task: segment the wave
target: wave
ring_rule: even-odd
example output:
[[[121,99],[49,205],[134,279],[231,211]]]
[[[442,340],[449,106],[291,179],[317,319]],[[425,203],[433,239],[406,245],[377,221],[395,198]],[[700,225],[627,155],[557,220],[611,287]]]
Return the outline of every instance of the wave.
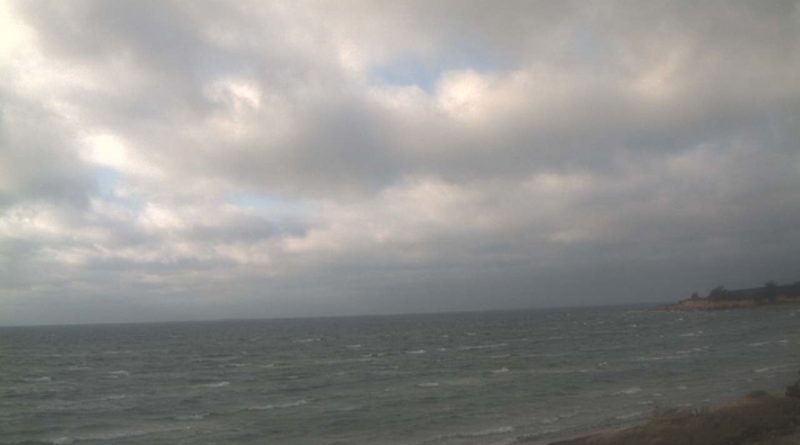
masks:
[[[643,361],[662,361],[675,360],[679,360],[687,358],[685,355],[673,354],[663,354],[665,355],[645,356],[639,357],[638,360]]]
[[[223,363],[218,365],[219,368],[241,368],[247,366],[243,363]]]
[[[126,370],[118,370],[110,372],[109,371],[109,375],[116,377],[126,377],[130,376],[130,372]]]
[[[292,340],[296,343],[303,343],[301,344],[316,342],[321,341],[321,338],[313,337],[315,338],[304,338]]]
[[[651,356],[644,356],[638,357],[638,360],[643,361],[651,361],[674,360],[678,360],[682,359],[687,358],[688,355],[707,352],[710,348],[707,346],[702,346],[684,350],[679,350],[662,354],[655,355]]]
[[[506,343],[497,343],[493,344],[473,345],[458,347],[457,350],[464,351],[475,350],[488,349],[503,348],[509,345]]]
[[[494,374],[501,374],[510,372],[509,368],[503,367],[502,368],[493,370],[491,372]]]
[[[248,407],[247,410],[260,411],[278,409],[282,409],[296,407],[304,405],[308,403],[306,399],[299,399],[301,400],[273,404],[263,405],[259,405]]]
[[[450,439],[475,439],[488,436],[512,433],[515,429],[513,426],[503,426],[499,427],[471,432],[461,432],[441,434],[423,441],[419,444],[439,444],[443,442],[450,443]]]
[[[464,377],[448,380],[443,381],[443,384],[450,386],[472,386],[481,384],[481,379],[473,377]]]
[[[210,413],[197,413],[199,414],[194,414],[178,415],[173,417],[174,420],[183,421],[193,421],[200,420],[204,419],[210,415]]]
[[[465,439],[472,438],[476,438],[493,435],[512,433],[515,430],[513,426],[499,426],[501,427],[492,428],[470,432],[462,432],[439,436],[439,438],[443,439],[450,438],[460,438]]]
[[[558,417],[550,417],[548,418],[544,418],[539,422],[547,425],[552,424],[557,422],[562,418]]]
[[[640,417],[644,414],[642,411],[635,411],[637,412],[633,412],[616,416],[615,419],[620,420],[628,420]]]
[[[66,368],[69,371],[82,371],[91,370],[92,368],[93,367],[83,366],[70,366]]]
[[[540,440],[547,436],[551,436],[562,432],[562,430],[558,428],[550,428],[534,433],[530,433],[517,436],[512,442],[509,442],[509,444],[522,444],[541,443]]]
[[[22,380],[28,383],[48,383],[52,381],[51,377],[47,376],[41,376],[37,377],[26,377]]]
[[[641,387],[635,386],[630,388],[629,388],[619,391],[614,394],[618,395],[631,395],[636,394],[642,391]]]
[[[220,381],[218,382],[214,382],[205,384],[197,385],[198,387],[215,388],[225,387],[230,385],[230,381]]]
[[[436,382],[425,382],[415,385],[422,388],[429,388],[436,387],[440,386],[440,383]]]
[[[179,430],[182,430],[186,427],[180,427],[172,425],[158,425],[160,426],[137,428],[127,428],[103,431],[89,434],[71,437],[67,436],[62,436],[49,440],[49,443],[56,445],[68,445],[78,441],[116,441],[124,439]]]
[[[459,437],[479,437],[491,435],[500,434],[511,433],[516,429],[512,426],[502,426],[500,427],[487,429],[469,433],[461,433],[456,436]]]

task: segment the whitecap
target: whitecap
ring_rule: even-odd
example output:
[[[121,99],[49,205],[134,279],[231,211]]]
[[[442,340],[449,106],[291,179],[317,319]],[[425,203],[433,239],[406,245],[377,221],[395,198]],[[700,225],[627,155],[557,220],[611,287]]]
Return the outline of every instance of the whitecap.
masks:
[[[215,388],[225,387],[231,384],[229,381],[219,381],[221,382],[215,382],[206,384],[198,385],[200,387]]]
[[[69,371],[83,371],[90,370],[93,368],[86,366],[71,366],[67,367],[68,372]]]
[[[407,354],[425,354],[427,350],[423,349],[418,349],[420,350],[414,350],[406,351]]]
[[[429,388],[436,387],[440,386],[440,383],[436,382],[423,382],[425,383],[421,383],[417,384],[418,387],[425,388]]]
[[[665,354],[667,355],[644,356],[637,358],[641,361],[654,361],[675,360],[679,360],[685,358],[683,355],[673,354]]]
[[[47,376],[41,376],[39,377],[27,377],[23,379],[25,382],[32,383],[48,383],[52,381],[51,377]]]
[[[522,434],[517,436],[514,441],[504,444],[530,443],[542,443],[537,440],[547,436],[562,432],[562,429],[558,428],[547,428],[535,433]]]
[[[111,375],[117,377],[126,377],[130,376],[130,372],[126,370],[117,370],[109,373]]]
[[[317,342],[321,340],[321,338],[301,338],[303,339],[298,339],[294,340],[294,342],[299,343],[308,343]]]
[[[755,342],[753,343],[749,343],[748,346],[753,347],[760,347],[769,344],[769,342]]]
[[[347,348],[354,349],[358,349],[362,347],[362,344],[349,344],[351,345],[346,345]]]
[[[252,406],[247,408],[249,410],[261,411],[266,410],[280,409],[287,408],[296,407],[304,405],[308,403],[305,399],[299,399],[301,400],[273,404]]]
[[[182,429],[182,427],[156,427],[152,428],[135,429],[137,428],[117,430],[113,430],[86,435],[87,436],[76,437],[77,440],[85,441],[108,441],[148,435],[156,433],[160,433]]]
[[[459,347],[456,349],[463,351],[476,350],[489,349],[502,348],[507,346],[507,343],[496,343],[492,344],[472,345]]]
[[[501,374],[510,372],[508,368],[504,367],[490,371],[495,374]]]
[[[70,437],[64,436],[63,436],[51,440],[50,442],[54,445],[68,445],[73,443],[74,439]]]
[[[510,433],[514,431],[514,426],[499,426],[501,427],[492,428],[470,432],[464,432],[451,434],[447,435],[439,436],[439,438],[443,439],[452,438],[457,439],[461,439],[478,438],[486,436]]]
[[[622,395],[631,395],[636,394],[642,391],[641,387],[635,386],[634,387],[628,388],[620,391],[615,394]]]
[[[210,413],[199,413],[197,414],[191,414],[174,416],[173,419],[181,421],[193,421],[205,419],[209,414]]]
[[[765,367],[763,368],[759,368],[754,370],[753,372],[756,373],[762,373],[767,372],[773,369],[769,367]]]

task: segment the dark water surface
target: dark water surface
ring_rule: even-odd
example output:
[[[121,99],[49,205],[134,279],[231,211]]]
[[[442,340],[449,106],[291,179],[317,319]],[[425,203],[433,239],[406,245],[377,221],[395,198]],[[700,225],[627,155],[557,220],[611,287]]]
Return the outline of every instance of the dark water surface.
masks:
[[[738,397],[754,389],[777,390],[794,379],[800,366],[800,307],[785,307],[746,311],[671,313],[631,307],[344,318],[46,327],[0,328],[0,443],[5,444],[458,444],[505,444],[559,436],[643,419],[660,407],[684,405],[700,406]]]

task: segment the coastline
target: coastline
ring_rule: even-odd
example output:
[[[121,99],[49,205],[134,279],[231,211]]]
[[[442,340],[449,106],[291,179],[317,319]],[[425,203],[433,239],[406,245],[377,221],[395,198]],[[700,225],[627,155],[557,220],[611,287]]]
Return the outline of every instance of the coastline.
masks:
[[[756,391],[740,399],[703,409],[675,409],[667,410],[642,423],[631,426],[598,431],[584,435],[568,437],[546,442],[547,445],[635,445],[642,444],[729,445],[787,445],[800,443],[800,398]]]
[[[738,300],[733,300],[711,301],[705,298],[699,299],[685,299],[672,304],[665,305],[658,308],[659,310],[670,311],[713,311],[722,310],[751,309],[782,306],[800,305],[800,298],[779,298],[773,302],[765,302],[752,299]]]
[[[779,285],[772,281],[768,281],[763,287],[758,287],[728,290],[724,286],[720,285],[712,289],[706,297],[700,297],[696,291],[688,298],[679,301],[675,303],[663,306],[659,309],[670,311],[705,311],[743,309],[792,304],[800,304],[800,282],[789,284]]]

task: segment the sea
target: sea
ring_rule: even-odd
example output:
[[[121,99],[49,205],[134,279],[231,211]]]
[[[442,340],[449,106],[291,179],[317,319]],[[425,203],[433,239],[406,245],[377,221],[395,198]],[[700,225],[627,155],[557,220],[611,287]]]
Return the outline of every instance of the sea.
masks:
[[[779,391],[797,378],[800,367],[800,307],[778,306],[752,310],[705,312],[666,312],[643,306],[437,314],[322,318],[0,328],[0,444],[308,444],[445,445],[534,444],[605,428],[640,422],[670,407],[700,408],[741,397],[754,390]]]

